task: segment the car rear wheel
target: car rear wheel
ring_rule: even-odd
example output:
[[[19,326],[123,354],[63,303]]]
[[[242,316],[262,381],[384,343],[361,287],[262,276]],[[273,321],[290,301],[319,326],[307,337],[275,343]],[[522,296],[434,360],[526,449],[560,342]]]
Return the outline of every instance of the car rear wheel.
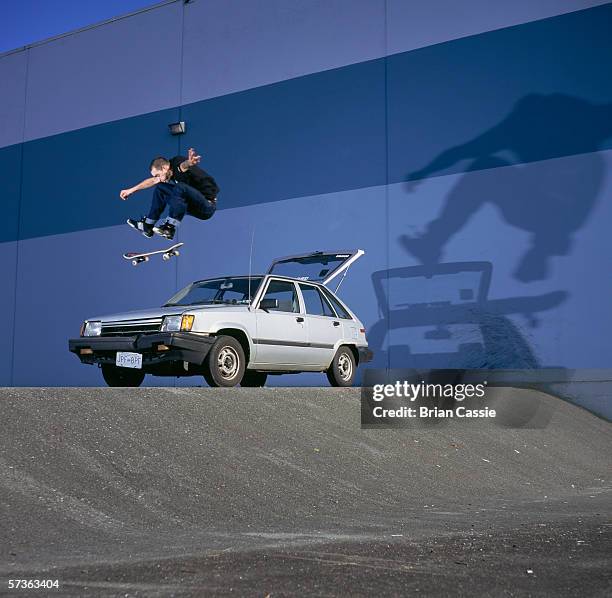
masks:
[[[340,387],[347,387],[352,386],[356,372],[356,365],[355,358],[350,348],[344,346],[339,348],[331,364],[326,373],[329,382],[331,386]]]
[[[232,387],[238,385],[242,380],[246,367],[244,352],[241,345],[235,338],[228,336],[220,336],[212,346],[203,364],[204,368],[203,374],[206,381],[211,387]]]
[[[265,385],[267,378],[267,372],[260,372],[249,370],[247,370],[244,375],[240,385],[243,387],[262,387]]]
[[[141,369],[124,368],[111,365],[102,365],[102,374],[105,381],[109,387],[139,387],[144,380],[145,374]]]

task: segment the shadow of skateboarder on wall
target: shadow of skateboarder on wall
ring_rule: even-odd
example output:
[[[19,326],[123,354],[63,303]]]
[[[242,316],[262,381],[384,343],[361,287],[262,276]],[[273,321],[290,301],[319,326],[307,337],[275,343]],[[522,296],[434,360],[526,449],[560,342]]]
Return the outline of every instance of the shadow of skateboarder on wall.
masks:
[[[472,215],[485,203],[494,204],[508,224],[531,233],[531,241],[514,273],[514,277],[524,283],[547,278],[550,257],[569,254],[574,233],[583,226],[596,202],[605,174],[605,164],[602,157],[595,153],[612,133],[612,103],[597,105],[581,99],[562,94],[529,94],[518,101],[505,119],[497,125],[465,143],[442,152],[423,168],[407,175],[407,189],[411,192],[419,181],[451,167],[461,161],[470,160],[467,169],[451,191],[439,216],[431,222],[422,236],[401,235],[399,239],[401,246],[424,264],[436,264],[442,259],[445,243],[464,226]],[[571,163],[548,159],[572,154]]]

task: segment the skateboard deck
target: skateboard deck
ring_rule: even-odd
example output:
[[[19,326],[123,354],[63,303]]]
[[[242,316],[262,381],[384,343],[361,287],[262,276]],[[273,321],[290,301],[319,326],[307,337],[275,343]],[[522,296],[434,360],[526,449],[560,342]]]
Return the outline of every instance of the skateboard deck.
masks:
[[[123,254],[124,259],[132,261],[132,265],[136,266],[144,262],[149,261],[150,257],[157,254],[161,254],[164,261],[168,261],[172,256],[176,256],[180,255],[179,248],[185,244],[182,241],[165,249],[146,252],[128,252]]]

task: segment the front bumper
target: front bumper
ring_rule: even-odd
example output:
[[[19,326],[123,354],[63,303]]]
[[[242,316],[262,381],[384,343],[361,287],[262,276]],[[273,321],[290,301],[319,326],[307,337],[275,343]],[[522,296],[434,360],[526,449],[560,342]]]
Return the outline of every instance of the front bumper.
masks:
[[[372,361],[374,353],[367,347],[358,347],[359,363],[359,364],[366,363]]]
[[[186,362],[198,365],[202,364],[216,338],[187,332],[166,332],[131,336],[83,337],[69,340],[69,350],[77,355],[83,364],[115,364],[117,351],[133,352],[142,354],[143,369],[152,369],[174,362]],[[159,346],[167,346],[168,350],[159,350]]]

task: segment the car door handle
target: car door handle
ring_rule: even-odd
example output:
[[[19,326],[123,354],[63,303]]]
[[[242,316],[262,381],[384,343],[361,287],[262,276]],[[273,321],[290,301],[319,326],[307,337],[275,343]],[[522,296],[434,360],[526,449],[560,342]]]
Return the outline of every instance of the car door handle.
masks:
[[[296,317],[296,321],[302,323],[300,322],[304,322],[304,318],[302,317]]]
[[[340,322],[336,321],[334,321],[333,324],[333,326],[340,326]]]

